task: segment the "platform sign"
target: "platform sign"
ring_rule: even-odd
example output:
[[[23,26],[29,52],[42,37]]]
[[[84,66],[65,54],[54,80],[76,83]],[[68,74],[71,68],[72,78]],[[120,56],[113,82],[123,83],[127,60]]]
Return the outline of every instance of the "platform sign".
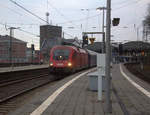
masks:
[[[106,55],[104,54],[98,54],[97,57],[97,61],[98,75],[98,100],[102,100],[102,88],[103,90],[102,86],[104,85],[101,85],[105,82],[104,81],[102,77],[105,77],[105,59]]]
[[[92,45],[93,43],[94,45],[94,42],[96,38],[89,38],[89,39]]]
[[[104,54],[98,54],[97,57],[97,64],[98,70],[100,74],[105,76],[105,64],[106,66],[105,61],[106,55]]]

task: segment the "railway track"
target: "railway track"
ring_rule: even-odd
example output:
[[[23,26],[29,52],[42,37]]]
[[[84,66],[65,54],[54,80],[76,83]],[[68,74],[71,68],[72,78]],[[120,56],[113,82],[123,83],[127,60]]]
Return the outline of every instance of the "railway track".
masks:
[[[16,104],[16,102],[12,100],[19,95],[26,93],[26,92],[34,89],[49,83],[55,80],[55,76],[49,74],[48,69],[43,69],[46,71],[41,70],[37,70],[37,73],[36,70],[30,71],[31,72],[24,71],[20,74],[21,73],[12,73],[12,75],[16,75],[16,76],[12,76],[6,77],[4,76],[0,78],[2,81],[0,83],[0,115],[4,115],[8,113],[8,111],[12,109],[13,108],[15,108]],[[4,78],[8,78],[7,80]],[[14,79],[12,78],[14,77]],[[41,73],[38,73],[39,72]],[[23,76],[20,76],[21,75]]]
[[[33,76],[39,75],[39,72],[41,74],[48,73],[48,68],[43,68],[39,69],[27,70],[16,71],[8,72],[0,73],[0,84],[7,82],[15,81],[16,80],[23,79],[24,77],[27,78],[28,77],[29,78]]]
[[[149,74],[145,74],[142,70],[141,72],[137,67],[137,64],[132,64],[128,63],[130,64],[125,64],[126,68],[133,74],[139,78],[147,82],[148,83],[150,83],[150,79]]]

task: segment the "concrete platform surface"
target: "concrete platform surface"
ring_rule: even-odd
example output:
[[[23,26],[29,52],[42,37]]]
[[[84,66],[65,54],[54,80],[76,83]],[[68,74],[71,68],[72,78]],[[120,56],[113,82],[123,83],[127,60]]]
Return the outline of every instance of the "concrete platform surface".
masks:
[[[32,65],[26,66],[12,67],[4,67],[0,68],[0,73],[6,72],[17,71],[26,70],[33,69],[44,68],[48,67],[48,64],[45,64],[41,65]]]
[[[150,84],[149,84],[145,82],[133,75],[121,64],[121,65],[118,64],[113,66],[112,73],[113,77],[112,78],[113,87],[115,88],[116,92],[119,97],[121,102],[123,103],[122,106],[126,109],[125,111],[130,115],[150,115]],[[128,81],[126,77],[130,78],[129,79]]]
[[[89,84],[88,77],[85,75],[83,75],[83,72],[80,72],[65,78],[64,79],[59,81],[52,85],[51,85],[44,90],[40,92],[36,92],[38,93],[35,95],[33,95],[33,99],[29,101],[23,106],[19,107],[16,111],[11,112],[10,115],[30,115],[34,111],[41,107],[41,106],[45,100],[47,100],[48,97],[53,95],[50,99],[41,109],[44,109],[42,115],[106,115],[104,111],[105,101],[98,101],[97,98],[97,92],[93,92],[89,90]],[[123,115],[123,113],[117,100],[113,92],[112,94],[112,110],[113,110],[111,115]],[[54,96],[54,93],[54,92],[64,85],[77,77],[79,77],[78,79],[66,87],[55,99],[54,98],[59,92],[58,90]],[[54,99],[53,103],[51,100]],[[35,115],[39,115],[38,113]],[[47,106],[47,108],[44,107]],[[81,75],[80,77],[78,76]]]

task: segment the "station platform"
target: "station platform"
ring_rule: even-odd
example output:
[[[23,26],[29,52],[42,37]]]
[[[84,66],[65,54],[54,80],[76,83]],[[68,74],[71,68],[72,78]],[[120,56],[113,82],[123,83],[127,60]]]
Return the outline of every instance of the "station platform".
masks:
[[[94,91],[89,90],[89,83],[88,79],[87,74],[88,73],[96,70],[90,69],[92,70],[84,71],[80,72],[65,78],[59,81],[58,81],[52,85],[47,86],[44,90],[40,91],[33,95],[32,99],[28,100],[25,104],[19,107],[14,111],[9,113],[11,114],[8,115],[106,115],[105,110],[105,106],[106,100],[104,94],[103,97],[103,101],[98,101],[97,96],[97,92],[92,92]],[[112,113],[109,115],[150,115],[150,99],[148,95],[144,94],[127,80],[121,72],[125,72],[130,77],[130,73],[125,69],[123,65],[115,64],[117,65],[113,65],[112,72],[112,91],[111,95],[112,105]],[[140,85],[144,85],[145,90],[150,90],[150,85],[142,82],[141,81],[134,78],[136,76],[131,75],[131,79],[133,77],[133,80],[137,80],[139,84]]]
[[[0,69],[0,73],[9,72],[16,71],[27,70],[34,69],[47,68],[48,66],[48,64],[44,64],[40,65],[31,65],[25,66],[11,67],[1,67]]]
[[[74,75],[67,77],[48,87],[44,90],[40,92],[33,96],[34,98],[28,102],[23,106],[19,108],[15,111],[10,113],[10,115],[56,115],[105,115],[104,109],[105,103],[105,101],[98,101],[97,96],[97,92],[90,91],[89,88],[89,84],[88,77],[85,75],[89,72],[93,71],[93,69],[91,70],[82,72],[74,74]],[[114,94],[115,93],[112,93],[112,97],[113,111],[112,115],[123,115],[123,113],[120,107]],[[73,79],[77,79],[74,82],[69,85],[59,94],[58,93],[60,92],[60,88],[64,88],[66,83],[70,83],[71,79],[72,81]]]
[[[112,80],[113,86],[116,91],[115,91],[117,94],[119,98],[123,110],[126,114],[127,115],[150,115],[150,84],[140,79],[132,74],[127,70],[123,64],[116,64],[118,65],[114,65],[112,71],[112,76],[113,74]]]

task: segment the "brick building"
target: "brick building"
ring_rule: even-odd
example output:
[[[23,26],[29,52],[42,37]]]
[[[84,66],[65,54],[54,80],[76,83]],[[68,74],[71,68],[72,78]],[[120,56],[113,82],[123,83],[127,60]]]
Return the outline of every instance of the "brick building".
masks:
[[[17,39],[13,37],[12,40],[12,49],[11,53],[12,57],[12,62],[14,63],[23,63],[27,61],[26,58],[26,53],[27,43],[23,41]],[[10,36],[7,35],[3,36],[0,35],[0,63],[9,63],[11,62],[10,59]]]
[[[49,59],[49,53],[51,48],[56,45],[60,45],[62,41],[62,27],[58,26],[48,25],[41,25],[40,28],[40,47],[41,53],[42,53],[44,58],[44,62],[47,63]]]

